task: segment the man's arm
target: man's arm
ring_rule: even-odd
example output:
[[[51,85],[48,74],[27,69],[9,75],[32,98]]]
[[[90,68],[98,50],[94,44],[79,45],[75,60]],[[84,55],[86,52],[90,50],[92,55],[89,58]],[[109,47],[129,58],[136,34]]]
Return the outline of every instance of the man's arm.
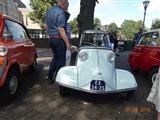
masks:
[[[68,50],[69,48],[70,50],[71,46],[67,36],[65,31],[63,27],[58,27],[58,30],[60,35],[64,41]]]

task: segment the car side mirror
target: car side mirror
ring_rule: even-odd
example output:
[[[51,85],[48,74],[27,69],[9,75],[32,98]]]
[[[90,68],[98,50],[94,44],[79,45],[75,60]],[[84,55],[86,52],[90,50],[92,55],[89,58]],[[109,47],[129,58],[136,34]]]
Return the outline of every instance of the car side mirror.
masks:
[[[12,39],[13,37],[13,35],[11,34],[3,34],[3,37],[6,41],[8,39]]]
[[[159,37],[159,33],[155,32],[156,33],[153,33],[151,37],[154,39],[157,39]]]
[[[159,36],[153,35],[152,38],[157,39],[158,37]]]

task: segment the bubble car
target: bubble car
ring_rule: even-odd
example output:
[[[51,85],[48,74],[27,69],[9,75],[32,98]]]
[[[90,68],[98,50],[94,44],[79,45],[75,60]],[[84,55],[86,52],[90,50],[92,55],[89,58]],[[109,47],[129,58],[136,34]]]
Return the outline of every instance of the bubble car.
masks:
[[[75,64],[74,66],[67,66],[63,67],[58,71],[56,79],[56,82],[59,86],[59,92],[61,96],[67,96],[69,93],[70,89],[74,89],[80,91],[89,92],[87,93],[101,94],[117,92],[123,92],[127,93],[127,96],[133,94],[137,87],[137,84],[135,79],[133,75],[128,71],[120,69],[115,69],[115,59],[116,55],[115,54],[111,48],[110,44],[109,35],[108,33],[101,30],[87,30],[82,33],[78,51]]]

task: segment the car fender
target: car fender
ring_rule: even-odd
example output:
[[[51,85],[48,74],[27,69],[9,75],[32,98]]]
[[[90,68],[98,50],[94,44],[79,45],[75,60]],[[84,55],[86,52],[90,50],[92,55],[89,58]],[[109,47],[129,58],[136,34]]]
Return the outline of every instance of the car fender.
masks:
[[[13,60],[7,61],[6,65],[4,67],[3,65],[2,71],[2,75],[0,79],[0,86],[1,88],[4,84],[6,79],[6,77],[8,73],[8,72],[12,66],[13,64],[17,64],[18,65],[17,61],[14,59]],[[20,72],[21,74],[21,71]]]
[[[134,76],[131,72],[124,70],[120,69],[116,69],[117,84],[117,90],[130,89],[136,89],[137,88],[137,84],[136,80]]]
[[[63,86],[72,87],[77,87],[77,67],[75,66],[65,66],[67,67],[62,67],[58,72],[56,78],[56,83]]]

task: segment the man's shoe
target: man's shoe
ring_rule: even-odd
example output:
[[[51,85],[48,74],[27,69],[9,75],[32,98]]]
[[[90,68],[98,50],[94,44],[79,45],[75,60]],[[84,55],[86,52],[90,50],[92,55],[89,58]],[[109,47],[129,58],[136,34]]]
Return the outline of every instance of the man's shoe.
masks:
[[[52,78],[48,77],[47,78],[47,79],[49,83],[49,84],[53,84],[54,82],[54,80]]]

